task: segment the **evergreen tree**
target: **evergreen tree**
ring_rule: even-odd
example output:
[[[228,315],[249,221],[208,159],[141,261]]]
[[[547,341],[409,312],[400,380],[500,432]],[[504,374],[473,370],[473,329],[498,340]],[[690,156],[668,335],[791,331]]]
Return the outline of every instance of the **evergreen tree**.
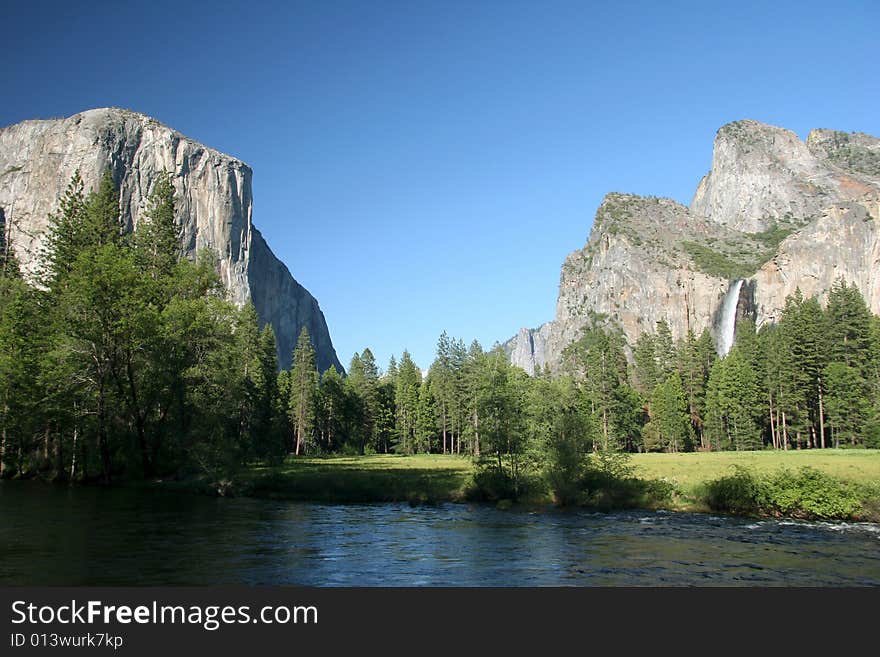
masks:
[[[525,373],[511,365],[499,345],[487,355],[486,366],[482,370],[479,383],[478,406],[481,423],[481,440],[485,448],[481,453],[480,467],[492,470],[502,485],[509,486],[509,492],[515,498],[519,496],[527,463],[525,459],[528,442],[525,428],[524,401],[525,381],[519,378],[519,373],[526,377]]]
[[[708,331],[704,331],[699,341],[690,329],[687,335],[677,348],[678,364],[678,372],[682,382],[685,398],[687,402],[692,434],[699,439],[700,446],[704,449],[708,447],[704,433],[704,421],[706,388],[711,367],[715,354],[710,335]]]
[[[180,255],[180,240],[175,220],[174,190],[170,174],[163,170],[158,175],[147,201],[147,209],[141,223],[137,228],[134,240],[139,261],[152,280],[157,281],[167,280],[171,275]]]
[[[785,345],[784,335],[778,325],[766,325],[758,332],[758,342],[762,365],[758,371],[763,380],[761,387],[767,403],[767,414],[773,448],[788,450],[789,446],[787,430],[787,423],[783,423],[784,412],[797,406],[789,397],[793,389],[788,378],[790,364]]]
[[[54,289],[61,285],[64,278],[88,243],[86,220],[86,204],[83,181],[77,169],[71,179],[60,201],[60,210],[56,213],[49,216],[46,247],[44,257],[47,263],[45,282]]]
[[[280,459],[283,453],[283,446],[276,433],[275,412],[278,394],[278,366],[276,337],[271,325],[266,324],[260,334],[257,369],[254,376],[255,388],[254,437],[254,451],[259,458],[274,460]],[[289,389],[289,378],[287,382]]]
[[[6,219],[4,210],[0,207],[0,279],[14,279],[20,277],[20,265],[12,247],[12,243],[11,232],[12,226]]]
[[[421,375],[408,351],[404,350],[398,369],[394,390],[394,397],[396,412],[396,451],[406,454],[414,453],[416,446],[417,420]]]
[[[295,436],[290,421],[290,406],[291,396],[290,391],[291,379],[289,370],[279,370],[276,376],[276,394],[274,402],[272,434],[275,438],[275,443],[282,456],[293,452],[295,448]]]
[[[569,372],[578,380],[588,399],[601,431],[601,448],[605,450],[622,448],[621,436],[615,434],[615,402],[618,398],[618,390],[626,381],[627,366],[623,348],[624,341],[619,331],[607,331],[601,328],[586,328],[582,337],[567,348],[564,354]]]
[[[665,320],[659,320],[656,325],[656,334],[654,344],[657,372],[658,379],[657,383],[665,382],[672,375],[675,370],[676,364],[676,355],[670,328],[668,324]]]
[[[798,288],[794,294],[787,298],[780,324],[789,360],[787,377],[793,390],[785,397],[794,402],[795,408],[789,409],[798,447],[805,443],[809,447],[825,446],[824,427],[824,409],[822,372],[827,361],[828,352],[826,337],[828,333],[823,311],[816,298],[804,299]]]
[[[710,442],[717,449],[730,449],[743,450],[760,448],[760,432],[755,419],[756,409],[760,409],[759,394],[754,371],[738,347],[734,346],[726,356],[715,363],[710,374],[707,392],[707,432]]]
[[[309,446],[315,427],[316,396],[318,383],[314,349],[307,329],[304,325],[299,335],[293,354],[290,381],[290,399],[289,408],[290,418],[295,436],[295,443],[294,454],[298,456]]]
[[[469,347],[466,359],[462,369],[462,374],[464,395],[463,404],[467,416],[466,430],[470,443],[470,450],[473,455],[478,457],[480,453],[480,419],[478,399],[479,395],[479,384],[482,369],[486,367],[486,354],[478,341],[474,340]]]
[[[866,379],[870,377],[870,367],[872,363],[872,338],[871,329],[872,315],[855,283],[848,286],[841,277],[833,285],[829,293],[826,312],[827,320],[824,325],[827,329],[828,352],[826,360],[844,363],[848,366],[854,368]]]
[[[432,384],[431,388],[435,396],[435,406],[437,413],[438,427],[441,431],[442,443],[442,453],[446,455],[449,444],[452,422],[452,410],[454,390],[452,355],[452,343],[444,330],[438,341],[436,357],[430,369]]]
[[[343,434],[345,427],[347,404],[344,382],[342,378],[334,366],[330,366],[321,376],[319,395],[319,425],[322,438],[322,446],[328,451],[336,448],[343,439]]]
[[[374,451],[378,451],[378,424],[380,417],[380,406],[378,376],[378,370],[373,353],[369,348],[365,348],[361,353],[356,367],[354,364],[350,377],[353,389],[360,401],[362,426],[361,431],[361,453],[365,453],[367,446]]]
[[[832,362],[826,366],[823,374],[827,389],[827,411],[833,445],[838,448],[841,442],[856,445],[863,442],[864,430],[869,425],[871,412],[870,403],[865,394],[864,382],[857,368],[842,362]]]
[[[386,376],[379,380],[376,387],[376,405],[374,423],[375,446],[376,452],[388,453],[395,442],[395,424],[396,410],[394,400],[395,389],[392,381]]]
[[[103,246],[111,244],[120,245],[122,240],[122,226],[120,220],[120,208],[118,191],[112,175],[108,169],[102,177],[99,183],[98,189],[87,197],[85,207],[85,231],[87,244],[91,246]]]
[[[5,290],[5,297],[0,315],[0,477],[16,474],[20,476],[30,468],[27,460],[30,455],[33,437],[39,433],[41,422],[43,392],[39,384],[40,358],[44,346],[40,294],[19,283]]]
[[[655,337],[653,333],[645,331],[638,336],[633,352],[634,364],[634,383],[637,390],[644,395],[649,395],[659,382],[660,377],[658,371],[655,347]]]
[[[414,430],[415,436],[415,444],[414,451],[430,453],[437,437],[437,432],[435,400],[436,396],[433,391],[433,384],[429,376],[419,388],[418,404]]]
[[[674,452],[689,449],[691,445],[691,427],[689,414],[683,386],[677,373],[673,373],[667,380],[657,386],[652,393],[650,429],[646,426],[646,434],[650,434],[657,441],[650,446],[646,444],[646,448],[657,448],[665,451]]]

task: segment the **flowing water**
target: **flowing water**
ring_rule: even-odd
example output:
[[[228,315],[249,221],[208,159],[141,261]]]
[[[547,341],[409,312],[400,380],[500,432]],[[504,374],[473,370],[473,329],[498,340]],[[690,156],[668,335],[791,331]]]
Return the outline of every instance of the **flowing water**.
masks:
[[[718,347],[717,349],[719,356],[723,357],[728,353],[733,345],[735,334],[736,312],[741,288],[743,284],[743,279],[737,279],[731,285],[722,302],[721,313],[719,324]]]
[[[211,585],[218,584],[367,586],[384,585],[533,586],[608,585],[774,585],[827,586],[880,585],[880,525],[744,519],[711,515],[637,511],[604,514],[581,511],[502,511],[489,506],[454,504],[414,507],[405,504],[331,505],[246,499],[217,499],[158,490],[77,488],[10,481],[0,483],[0,584],[48,585]]]

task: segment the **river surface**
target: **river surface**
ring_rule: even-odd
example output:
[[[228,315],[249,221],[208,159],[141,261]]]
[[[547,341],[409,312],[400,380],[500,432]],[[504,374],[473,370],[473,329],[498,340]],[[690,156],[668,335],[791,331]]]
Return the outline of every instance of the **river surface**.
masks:
[[[880,525],[745,519],[712,515],[638,511],[612,512],[499,510],[489,506],[454,504],[412,507],[406,504],[334,505],[243,499],[218,499],[156,490],[79,488],[10,481],[0,483],[0,584],[37,585],[266,585],[389,586],[777,585],[828,586],[880,585]]]

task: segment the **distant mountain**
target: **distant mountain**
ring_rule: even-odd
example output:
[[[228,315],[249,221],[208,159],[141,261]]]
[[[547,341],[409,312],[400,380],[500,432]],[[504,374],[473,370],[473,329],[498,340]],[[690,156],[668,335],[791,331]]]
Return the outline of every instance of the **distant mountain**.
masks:
[[[251,169],[241,161],[200,144],[144,115],[120,109],[105,108],[86,111],[64,119],[26,121],[0,130],[0,214],[10,226],[12,245],[26,273],[40,268],[39,247],[44,241],[48,215],[56,210],[58,202],[73,174],[78,168],[88,190],[96,187],[104,171],[109,168],[120,190],[122,218],[130,231],[137,225],[143,214],[152,181],[162,169],[172,172],[178,211],[183,223],[183,243],[188,256],[200,249],[210,249],[217,257],[220,276],[234,302],[240,306],[251,299],[262,324],[270,323],[276,333],[280,363],[287,368],[301,327],[307,326],[316,350],[318,368],[322,370],[332,365],[343,371],[333,347],[325,319],[316,299],[292,277],[287,267],[276,258],[252,222]]]
[[[880,313],[880,139],[861,133],[813,130],[804,143],[791,131],[746,119],[723,126],[716,134],[711,171],[701,180],[689,208],[668,199],[611,193],[600,203],[586,247],[569,254],[562,267],[555,319],[534,332],[524,330],[504,344],[513,362],[531,373],[539,360],[557,369],[563,349],[579,337],[581,330],[596,318],[620,326],[631,346],[642,332],[654,330],[657,321],[667,321],[675,338],[710,328],[721,352],[725,347],[723,309],[753,316],[759,326],[778,319],[786,297],[799,287],[805,296],[824,297],[837,277],[857,285],[874,313]],[[738,295],[734,303],[722,303],[731,289]]]

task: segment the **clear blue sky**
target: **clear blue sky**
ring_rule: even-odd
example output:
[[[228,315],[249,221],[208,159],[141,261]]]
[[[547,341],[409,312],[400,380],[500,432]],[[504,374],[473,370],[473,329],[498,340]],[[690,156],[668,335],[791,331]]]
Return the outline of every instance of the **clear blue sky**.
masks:
[[[725,122],[748,117],[792,129],[803,137],[813,126],[880,134],[878,2],[606,2],[368,2],[193,2],[83,3],[9,2],[4,10],[1,126],[25,119],[66,116],[91,107],[120,106],[149,114],[187,135],[248,162],[254,169],[254,221],[278,256],[319,300],[341,361],[370,345],[381,365],[407,347],[421,367],[429,366],[440,331],[488,345],[553,318],[560,266],[567,253],[584,245],[600,198],[609,190],[665,196],[687,203],[710,162],[713,133]]]

